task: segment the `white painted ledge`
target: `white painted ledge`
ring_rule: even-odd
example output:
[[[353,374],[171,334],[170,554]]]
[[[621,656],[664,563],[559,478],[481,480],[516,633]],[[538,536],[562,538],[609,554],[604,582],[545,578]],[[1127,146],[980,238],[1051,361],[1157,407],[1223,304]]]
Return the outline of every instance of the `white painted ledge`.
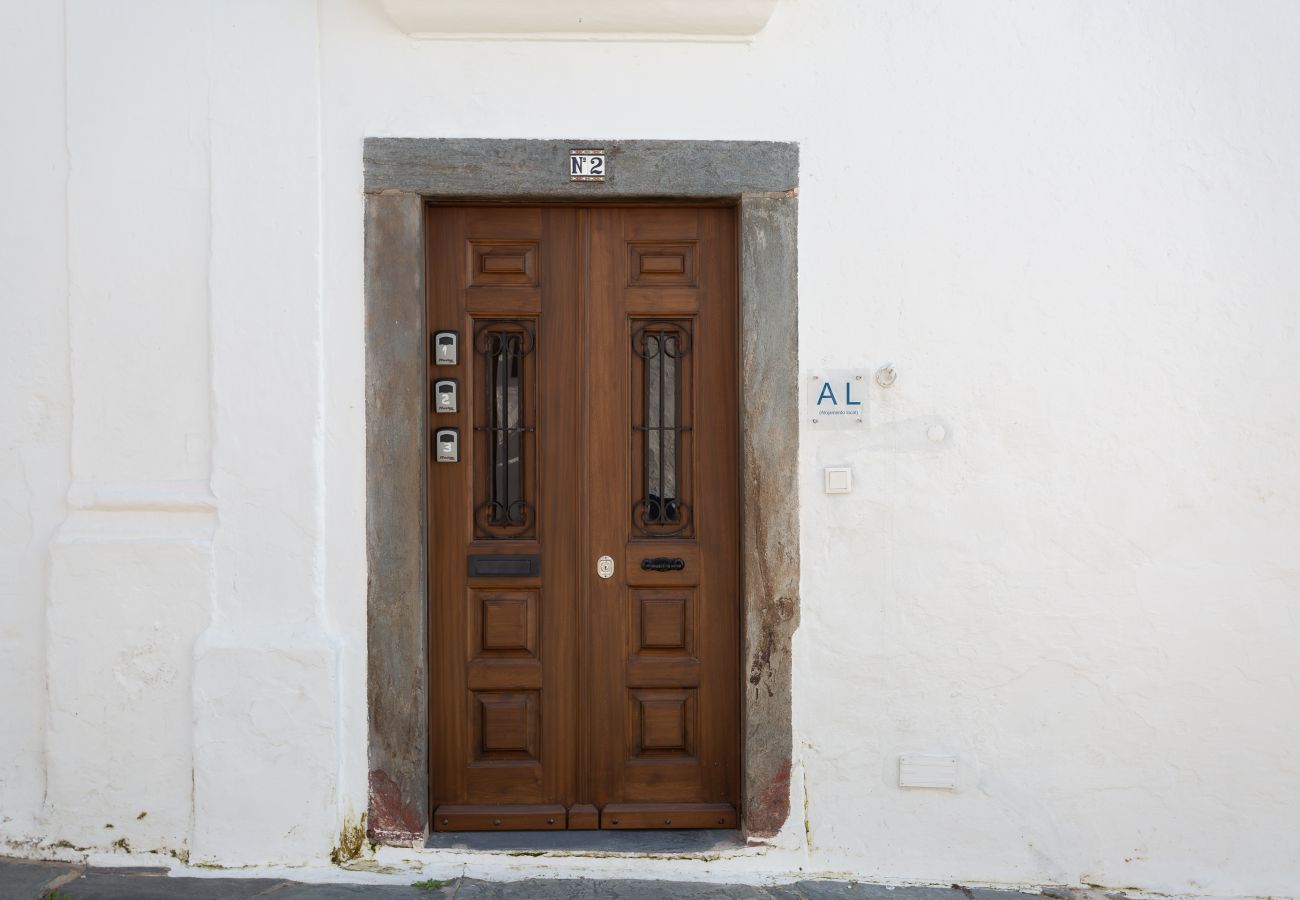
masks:
[[[779,0],[610,0],[601,4],[585,0],[381,0],[390,17],[401,30],[414,38],[436,40],[668,41],[705,42],[748,42],[765,27]]]
[[[102,482],[75,480],[70,487],[67,497],[70,506],[78,510],[123,511],[200,512],[216,510],[217,502],[207,481],[148,481]]]

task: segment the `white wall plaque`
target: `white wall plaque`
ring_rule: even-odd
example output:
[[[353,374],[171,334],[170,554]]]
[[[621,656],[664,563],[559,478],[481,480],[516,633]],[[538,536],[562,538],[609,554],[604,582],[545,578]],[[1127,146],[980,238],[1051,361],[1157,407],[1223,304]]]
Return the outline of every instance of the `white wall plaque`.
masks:
[[[569,168],[570,180],[576,182],[605,182],[607,170],[606,150],[602,149],[572,149],[570,153]]]
[[[808,378],[808,411],[812,424],[820,428],[856,428],[865,426],[867,419],[867,393],[871,382],[868,370],[850,369],[833,369],[810,374]]]
[[[957,760],[956,756],[920,754],[901,754],[899,761],[899,786],[906,788],[923,788],[949,790],[955,790],[957,786]]]

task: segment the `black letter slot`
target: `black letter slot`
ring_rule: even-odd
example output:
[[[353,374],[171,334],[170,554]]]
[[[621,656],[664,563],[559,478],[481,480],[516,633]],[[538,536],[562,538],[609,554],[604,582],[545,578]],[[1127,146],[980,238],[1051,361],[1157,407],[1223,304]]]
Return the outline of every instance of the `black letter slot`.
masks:
[[[685,563],[683,559],[672,557],[656,557],[654,558],[646,558],[641,561],[641,568],[646,571],[657,571],[661,572],[670,571],[679,571],[685,569]]]
[[[540,575],[540,557],[536,555],[481,555],[483,556],[468,556],[468,577],[535,577]]]

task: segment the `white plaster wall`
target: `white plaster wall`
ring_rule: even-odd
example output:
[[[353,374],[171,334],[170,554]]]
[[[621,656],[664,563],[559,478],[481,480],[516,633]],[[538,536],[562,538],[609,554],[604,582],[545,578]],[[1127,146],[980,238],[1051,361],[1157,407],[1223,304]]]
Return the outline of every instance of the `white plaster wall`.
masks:
[[[323,495],[319,273],[320,260],[318,94],[316,5],[310,0],[266,4],[260,0],[223,0],[212,5],[209,42],[212,185],[211,277],[215,445],[213,483],[222,525],[215,536],[216,616],[195,647],[195,859],[214,863],[303,862],[324,857],[338,836],[338,699],[337,650],[323,612]]]
[[[67,298],[72,408],[70,511],[49,546],[45,679],[49,694],[41,838],[81,846],[184,853],[191,825],[190,694],[191,645],[209,615],[213,513],[209,491],[210,443],[207,276],[209,195],[206,61],[173,36],[203,28],[204,15],[193,3],[141,2],[129,14],[89,0],[65,4]]]
[[[1260,3],[1228,8],[1214,4],[945,5],[932,16],[891,7],[835,37],[867,64],[842,89],[860,98],[861,155],[837,163],[826,144],[806,143],[801,290],[822,313],[803,320],[804,363],[894,360],[901,381],[872,398],[878,424],[936,412],[952,420],[956,439],[948,452],[861,453],[853,439],[819,435],[806,445],[804,612],[799,704],[814,854],[877,872],[1080,882],[1175,892],[1294,894],[1300,881],[1296,810],[1300,781],[1294,750],[1299,733],[1300,468],[1297,333],[1300,123],[1290,96],[1299,74],[1300,21],[1293,6]],[[953,796],[899,792],[892,784],[900,751],[956,752],[965,772]],[[818,466],[849,461],[861,488],[851,499],[816,496]],[[853,673],[865,676],[851,694],[820,691],[820,684],[848,684]],[[834,234],[855,209],[868,211],[847,236]]]
[[[323,612],[320,380],[318,89],[316,4],[150,0],[111,5],[72,0],[65,5],[6,3],[3,100],[15,126],[5,130],[4,293],[6,360],[4,482],[5,561],[14,560],[13,602],[2,610],[5,702],[0,839],[17,852],[144,852],[214,863],[301,863],[326,858],[339,830],[337,651]]]
[[[1095,883],[1207,895],[1295,895],[1300,734],[1300,559],[1299,308],[1300,13],[1284,2],[982,4],[785,0],[752,45],[413,41],[397,32],[377,0],[69,2],[2,6],[0,114],[26,125],[0,133],[0,294],[5,322],[0,499],[4,602],[0,609],[0,838],[167,850],[222,864],[318,862],[366,798],[364,479],[361,138],[371,136],[784,139],[801,142],[801,367],[897,365],[898,385],[869,395],[869,434],[803,433],[803,623],[795,647],[797,765],[790,825],[761,869],[940,881]],[[900,752],[956,753],[962,774],[956,793],[905,792],[895,786]],[[853,465],[853,495],[820,494],[821,466]],[[941,417],[952,433],[940,446],[906,436],[921,417]]]
[[[44,636],[47,549],[50,537],[65,515],[65,497],[70,477],[68,457],[70,402],[68,348],[65,201],[67,162],[64,139],[63,10],[39,4],[0,3],[0,86],[0,134],[23,138],[0,137],[0,333],[0,555],[0,834],[31,834],[44,792],[45,645]],[[27,85],[22,92],[7,86]]]
[[[946,445],[804,431],[803,622],[796,644],[796,725],[802,768],[785,841],[799,843],[805,797],[810,869],[932,881],[1087,882],[1170,892],[1292,894],[1300,878],[1294,810],[1300,791],[1293,748],[1300,737],[1300,620],[1297,308],[1300,117],[1289,98],[1300,79],[1300,17],[1287,5],[784,2],[752,46],[425,44],[397,35],[374,4],[322,5],[326,246],[357,245],[362,196],[356,154],[361,136],[606,137],[792,139],[801,142],[800,265],[802,367],[898,365],[898,385],[869,397],[873,428],[937,415],[953,429]],[[324,300],[331,422],[330,475],[361,504],[361,258],[355,251],[327,257]],[[956,753],[962,774],[958,792],[904,792],[896,786],[899,753]],[[362,519],[354,515],[329,544],[330,569],[358,591],[364,577]],[[821,494],[821,466],[852,464],[857,490],[845,498]]]

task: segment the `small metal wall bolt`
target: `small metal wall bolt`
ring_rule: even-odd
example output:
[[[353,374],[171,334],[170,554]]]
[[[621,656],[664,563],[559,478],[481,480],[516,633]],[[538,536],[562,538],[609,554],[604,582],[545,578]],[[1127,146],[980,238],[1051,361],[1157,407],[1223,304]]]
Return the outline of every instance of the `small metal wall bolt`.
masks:
[[[886,363],[875,371],[875,379],[878,385],[883,388],[891,388],[897,379],[897,373],[892,363]]]

